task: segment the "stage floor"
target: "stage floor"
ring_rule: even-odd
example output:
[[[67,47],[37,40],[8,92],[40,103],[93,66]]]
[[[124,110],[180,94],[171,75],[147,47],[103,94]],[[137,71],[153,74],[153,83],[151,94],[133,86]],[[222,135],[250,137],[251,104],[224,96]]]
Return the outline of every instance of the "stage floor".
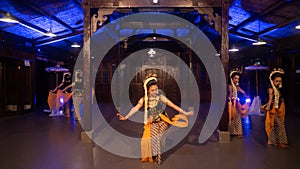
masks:
[[[192,138],[196,138],[195,134],[190,136],[178,146],[170,151],[166,152],[163,156],[163,161],[161,165],[146,163],[141,163],[139,158],[127,158],[118,156],[110,153],[104,150],[97,145],[92,143],[83,143],[80,139],[81,132],[83,131],[81,125],[70,119],[62,116],[58,117],[50,117],[41,110],[23,116],[9,117],[0,119],[0,148],[1,152],[0,163],[1,169],[154,169],[158,168],[167,169],[237,169],[294,169],[299,168],[300,136],[300,114],[287,114],[287,134],[290,145],[289,149],[282,149],[266,145],[266,135],[265,137],[263,116],[251,116],[245,127],[245,138],[231,138],[231,143],[219,143],[214,136],[204,144],[198,144]]]

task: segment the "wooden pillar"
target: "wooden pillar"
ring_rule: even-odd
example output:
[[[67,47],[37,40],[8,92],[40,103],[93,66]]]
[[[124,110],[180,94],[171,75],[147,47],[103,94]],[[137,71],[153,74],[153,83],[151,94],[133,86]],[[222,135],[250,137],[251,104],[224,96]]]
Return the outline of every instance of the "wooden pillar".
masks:
[[[85,131],[89,131],[92,130],[92,113],[91,104],[92,102],[91,81],[90,57],[90,47],[91,27],[91,18],[90,13],[91,1],[89,0],[85,0],[83,4],[84,12],[84,37],[83,66],[83,96],[84,116],[83,127]]]
[[[84,142],[90,142],[90,140],[87,136],[87,133],[91,138],[92,134],[91,131],[93,126],[92,121],[92,115],[93,109],[92,111],[93,95],[93,90],[91,84],[91,78],[94,73],[92,67],[90,58],[91,50],[90,37],[91,39],[92,34],[96,32],[98,28],[98,26],[102,26],[102,25],[106,20],[108,18],[103,16],[106,15],[113,13],[114,8],[104,9],[106,8],[100,9],[98,9],[98,15],[95,15],[91,16],[91,8],[94,7],[96,2],[91,0],[85,0],[82,5],[84,9],[84,37],[83,60],[83,104],[84,116],[83,127],[85,131],[81,135],[81,140]],[[100,22],[100,24],[97,23]],[[93,74],[90,73],[93,72]]]
[[[221,44],[221,60],[223,65],[226,78],[226,79],[228,78],[229,70],[228,72],[229,58],[228,47],[229,43],[228,28],[228,21],[229,19],[228,14],[229,8],[229,4],[228,0],[222,0],[222,17],[221,22],[222,26],[221,27],[221,39],[222,37]],[[229,118],[227,110],[227,109],[226,105],[219,125],[219,129],[222,131],[226,131],[228,130],[227,127],[229,121],[228,117]],[[226,103],[223,104],[227,105]],[[227,82],[227,80],[225,81]],[[227,99],[226,100],[227,102]]]

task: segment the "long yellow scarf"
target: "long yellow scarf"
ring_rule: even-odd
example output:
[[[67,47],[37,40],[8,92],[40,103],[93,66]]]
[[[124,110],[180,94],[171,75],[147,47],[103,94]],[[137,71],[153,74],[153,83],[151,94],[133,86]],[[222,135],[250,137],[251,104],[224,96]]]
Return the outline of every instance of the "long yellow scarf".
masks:
[[[49,91],[48,99],[47,100],[49,107],[52,112],[53,109],[57,109],[56,110],[63,106],[64,104],[65,103],[70,99],[73,93],[74,92],[70,93],[64,93],[60,90],[58,90],[57,93],[53,93],[52,91]],[[60,98],[63,98],[64,102],[62,103],[60,102]]]
[[[143,135],[141,141],[141,153],[142,157],[141,161],[144,162],[148,162],[153,163],[152,155],[151,140],[151,132],[150,127],[151,129],[151,123],[148,123],[144,125],[144,130]],[[159,115],[161,119],[169,124],[174,125],[174,126],[183,128],[188,126],[188,119],[186,115],[180,114],[176,115],[170,120],[166,115],[160,114]]]
[[[265,128],[267,135],[269,141],[270,139],[270,137],[272,129],[274,125],[274,118],[275,114],[278,114],[280,119],[284,124],[285,118],[285,113],[286,115],[285,108],[285,103],[282,101],[278,109],[273,105],[274,106],[270,109],[272,110],[267,111],[265,121]]]

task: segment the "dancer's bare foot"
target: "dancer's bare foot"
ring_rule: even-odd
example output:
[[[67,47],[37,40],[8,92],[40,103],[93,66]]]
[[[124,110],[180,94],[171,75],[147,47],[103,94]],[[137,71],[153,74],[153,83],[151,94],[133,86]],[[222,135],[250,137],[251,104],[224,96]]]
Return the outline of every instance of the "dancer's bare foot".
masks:
[[[288,145],[287,144],[283,144],[282,143],[278,144],[278,147],[286,149],[288,149]]]
[[[273,143],[270,141],[268,141],[268,145],[278,146],[276,145],[278,144]]]

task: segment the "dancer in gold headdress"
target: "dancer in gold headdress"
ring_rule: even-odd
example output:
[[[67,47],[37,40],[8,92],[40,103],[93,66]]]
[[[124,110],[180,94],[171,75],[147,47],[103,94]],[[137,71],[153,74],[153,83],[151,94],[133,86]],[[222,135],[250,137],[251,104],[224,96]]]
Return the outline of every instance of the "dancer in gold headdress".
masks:
[[[231,84],[228,85],[228,93],[229,91],[228,97],[228,101],[229,123],[228,127],[230,134],[234,136],[243,137],[242,121],[241,120],[242,117],[246,117],[248,113],[248,109],[251,101],[250,100],[245,92],[239,85],[239,80],[241,73],[240,71],[236,69],[230,72],[230,76]],[[243,105],[241,104],[239,99],[238,94],[242,94],[246,99],[246,101]]]
[[[268,89],[268,94],[269,98],[267,103],[265,106],[266,111],[265,128],[267,134],[268,140],[268,144],[278,146],[282,148],[288,148],[288,144],[287,137],[285,129],[284,121],[285,119],[285,106],[280,89],[282,86],[282,76],[284,73],[282,69],[276,69],[270,73],[269,78],[271,85]]]
[[[161,164],[161,145],[162,137],[164,133],[167,129],[169,124],[179,127],[186,127],[188,124],[188,120],[186,116],[190,116],[193,115],[193,111],[186,112],[181,108],[176,105],[160,92],[157,85],[157,81],[156,74],[152,74],[147,76],[145,80],[143,85],[145,93],[144,97],[143,97],[138,101],[137,105],[132,108],[126,116],[122,116],[121,114],[117,114],[120,120],[126,120],[136,113],[144,104],[144,129],[143,136],[141,142],[141,151],[142,157],[141,162],[153,162],[153,156],[156,164]],[[181,114],[176,115],[170,120],[165,110],[165,105],[169,106]]]

